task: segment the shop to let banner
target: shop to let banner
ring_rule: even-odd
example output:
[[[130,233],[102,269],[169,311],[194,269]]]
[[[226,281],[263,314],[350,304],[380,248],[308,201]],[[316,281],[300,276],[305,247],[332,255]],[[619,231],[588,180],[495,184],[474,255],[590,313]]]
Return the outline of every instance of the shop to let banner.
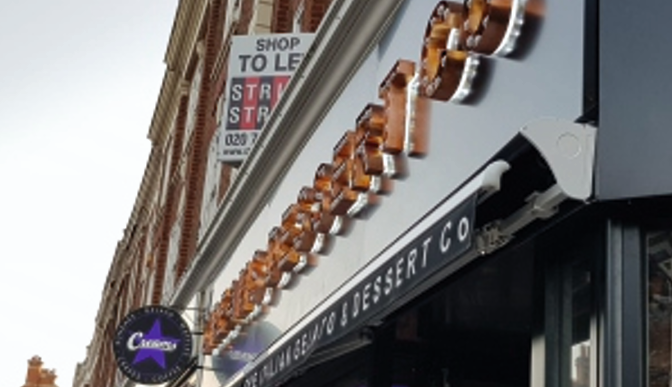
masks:
[[[235,36],[232,40],[225,93],[225,100],[219,136],[218,159],[223,162],[238,163],[244,160],[255,142],[272,110],[280,98],[293,73],[297,69],[313,39],[313,34],[273,34],[267,35]]]

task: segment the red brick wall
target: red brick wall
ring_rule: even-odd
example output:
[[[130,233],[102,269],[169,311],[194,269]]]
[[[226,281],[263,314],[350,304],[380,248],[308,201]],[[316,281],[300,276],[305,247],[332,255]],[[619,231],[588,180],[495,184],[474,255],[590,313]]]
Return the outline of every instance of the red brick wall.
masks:
[[[206,15],[204,29],[205,33],[204,39],[205,49],[203,61],[203,76],[199,96],[195,126],[191,147],[188,154],[188,169],[186,179],[186,203],[180,250],[176,273],[176,282],[180,279],[185,272],[195,253],[200,225],[200,213],[202,205],[204,184],[207,165],[208,148],[215,129],[211,107],[213,99],[211,75],[221,42],[222,32],[221,20],[225,10],[223,2],[217,0],[211,4]]]
[[[303,2],[304,12],[301,22],[301,28],[302,32],[315,32],[319,26],[331,3],[331,0],[276,0],[274,4],[273,19],[271,25],[272,31],[277,33],[288,32],[292,32],[296,11],[299,5]]]
[[[161,300],[166,270],[166,264],[169,242],[171,228],[176,218],[177,204],[181,182],[177,181],[173,178],[178,172],[178,168],[182,152],[182,145],[188,106],[188,95],[181,98],[177,116],[172,146],[171,160],[163,161],[168,164],[168,172],[171,175],[166,194],[166,201],[159,217],[159,232],[157,236],[158,251],[156,259],[156,265],[154,273],[154,285],[152,291],[151,304],[159,304]]]
[[[304,32],[315,32],[318,28],[331,3],[331,0],[304,0],[304,5],[305,9],[304,13],[304,17],[302,21],[302,28]]]
[[[241,0],[241,13],[239,22],[238,27],[236,31],[237,34],[247,34],[249,31],[250,23],[253,15],[254,7],[254,0]]]
[[[276,0],[274,3],[273,16],[271,24],[271,31],[276,33],[291,32],[293,24],[293,13],[292,0]]]

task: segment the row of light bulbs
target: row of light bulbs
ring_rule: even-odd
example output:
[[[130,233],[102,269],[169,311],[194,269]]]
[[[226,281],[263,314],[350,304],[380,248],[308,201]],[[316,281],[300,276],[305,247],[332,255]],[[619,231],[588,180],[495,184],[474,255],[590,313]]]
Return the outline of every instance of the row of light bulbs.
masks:
[[[301,189],[295,202],[286,209],[279,224],[269,232],[267,246],[257,251],[215,305],[206,322],[203,347],[204,354],[228,348],[244,329],[278,302],[278,292],[291,286],[296,276],[315,263],[315,255],[327,252],[335,237],[344,233],[350,221],[366,207],[378,204],[381,196],[391,192],[392,181],[406,173],[405,157],[422,157],[428,150],[428,127],[430,100],[461,102],[471,93],[481,56],[506,56],[514,50],[525,19],[532,12],[526,0],[467,0],[462,3],[440,1],[430,15],[424,35],[420,66],[409,60],[398,60],[378,88],[383,105],[368,104],[355,120],[355,129],[346,131],[333,149],[332,162],[318,165],[312,185]]]

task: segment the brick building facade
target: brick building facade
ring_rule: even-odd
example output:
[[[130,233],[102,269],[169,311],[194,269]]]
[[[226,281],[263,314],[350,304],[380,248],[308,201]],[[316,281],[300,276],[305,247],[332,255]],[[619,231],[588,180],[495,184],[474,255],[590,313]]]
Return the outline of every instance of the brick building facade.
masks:
[[[102,293],[94,334],[88,347],[85,360],[77,365],[73,387],[111,387],[120,385],[126,380],[117,369],[110,344],[118,324],[128,312],[144,305],[167,304],[176,286],[183,278],[196,252],[199,241],[205,233],[237,172],[236,166],[220,164],[216,159],[216,134],[225,84],[229,42],[233,35],[256,34],[291,31],[297,21],[302,32],[315,32],[331,1],[322,0],[180,0],[165,57],[166,70],[148,134],[151,150],[135,203],[122,237],[117,245]],[[301,11],[299,19],[294,16],[297,10]]]

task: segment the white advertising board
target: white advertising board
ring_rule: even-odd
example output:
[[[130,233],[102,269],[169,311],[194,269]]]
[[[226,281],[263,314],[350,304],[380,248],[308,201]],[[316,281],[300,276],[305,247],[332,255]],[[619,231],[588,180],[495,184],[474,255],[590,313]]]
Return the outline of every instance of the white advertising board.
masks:
[[[218,157],[220,161],[233,163],[242,162],[254,144],[266,120],[282,94],[293,73],[298,67],[313,39],[313,34],[272,34],[266,35],[234,36],[232,40],[225,92],[225,102],[220,127]]]

